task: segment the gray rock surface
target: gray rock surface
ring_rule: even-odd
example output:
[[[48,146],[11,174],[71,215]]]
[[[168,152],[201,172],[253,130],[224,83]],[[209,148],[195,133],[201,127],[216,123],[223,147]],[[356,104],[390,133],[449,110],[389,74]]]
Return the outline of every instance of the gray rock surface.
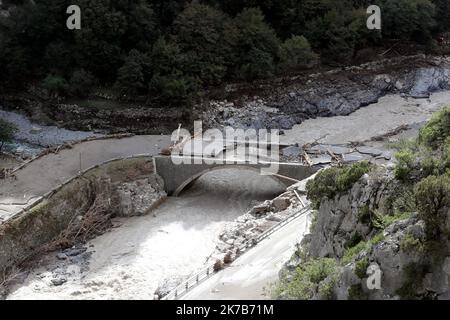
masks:
[[[397,300],[409,295],[416,298],[448,299],[450,295],[450,253],[444,244],[438,252],[424,252],[423,245],[426,241],[425,223],[416,212],[405,218],[399,219],[380,230],[370,222],[368,214],[374,215],[374,211],[380,214],[388,213],[392,202],[404,187],[393,177],[392,168],[381,167],[376,170],[363,176],[350,190],[337,195],[332,199],[323,199],[317,214],[317,218],[309,236],[305,238],[301,245],[302,250],[314,258],[335,258],[338,263],[338,267],[335,273],[327,277],[322,284],[328,283],[332,288],[333,298],[342,300],[351,299],[388,299]],[[380,271],[380,289],[369,288],[369,275],[364,272],[369,265]],[[371,243],[354,254],[350,263],[342,263],[342,259],[349,248],[355,247],[358,243]],[[292,272],[301,261],[294,256],[281,273]],[[313,299],[329,299],[316,292]],[[376,242],[371,242],[381,231],[382,237]],[[450,208],[442,210],[450,219]],[[361,269],[362,260],[368,265]]]
[[[307,119],[319,117],[340,116],[348,115],[360,108],[377,102],[383,96],[396,93],[415,98],[423,98],[436,91],[450,89],[450,63],[448,58],[420,56],[373,62],[355,67],[348,68],[344,71],[340,70],[335,70],[322,74],[314,74],[268,92],[261,92],[265,97],[250,97],[237,103],[233,103],[233,107],[225,108],[229,101],[210,101],[208,105],[203,108],[202,117],[207,126],[217,128],[228,125],[239,128],[270,129],[289,129]]]
[[[162,179],[153,173],[149,178],[119,184],[116,189],[119,200],[119,211],[118,216],[140,216],[146,214],[160,204],[167,196],[167,195],[163,187],[164,185]]]

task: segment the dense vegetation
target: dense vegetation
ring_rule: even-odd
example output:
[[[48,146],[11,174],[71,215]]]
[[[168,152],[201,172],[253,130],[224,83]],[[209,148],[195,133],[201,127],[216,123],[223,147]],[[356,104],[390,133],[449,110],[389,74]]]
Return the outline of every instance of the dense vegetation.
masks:
[[[87,96],[93,87],[114,85],[123,98],[132,98],[138,95],[160,103],[178,105],[197,95],[201,88],[217,85],[230,80],[252,80],[309,67],[318,61],[336,64],[349,63],[363,49],[383,44],[385,40],[394,39],[432,45],[434,34],[450,28],[450,11],[448,0],[210,0],[198,1],[176,0],[3,0],[3,7],[9,9],[9,18],[0,14],[0,81],[8,87],[17,88],[33,82],[39,84],[53,96]],[[367,30],[366,25],[366,8],[373,3],[382,6],[383,20],[383,32]],[[73,3],[79,5],[82,11],[82,30],[71,31],[66,28],[66,8]]]

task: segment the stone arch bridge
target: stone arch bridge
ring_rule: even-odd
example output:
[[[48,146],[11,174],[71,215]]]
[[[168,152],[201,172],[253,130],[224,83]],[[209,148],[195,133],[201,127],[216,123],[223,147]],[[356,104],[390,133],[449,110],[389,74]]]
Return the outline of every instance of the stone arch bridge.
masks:
[[[236,168],[246,170],[256,171],[260,174],[274,164],[273,162],[252,162],[236,160],[232,162],[218,163],[212,161],[215,159],[204,159],[197,157],[180,156],[176,158],[176,162],[171,156],[157,156],[153,158],[154,164],[154,169],[157,174],[162,177],[165,183],[165,191],[172,196],[178,196],[186,187],[206,173],[216,170],[227,168]],[[298,181],[304,180],[318,171],[319,166],[308,166],[298,163],[277,163],[278,171],[273,174],[264,174],[270,176],[278,182],[287,187]]]

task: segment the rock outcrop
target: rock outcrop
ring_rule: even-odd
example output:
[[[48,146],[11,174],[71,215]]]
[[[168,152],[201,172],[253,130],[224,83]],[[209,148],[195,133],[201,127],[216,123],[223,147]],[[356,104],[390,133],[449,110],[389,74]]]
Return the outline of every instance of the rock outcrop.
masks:
[[[132,216],[141,216],[146,214],[163,202],[167,196],[166,192],[164,192],[164,183],[158,175],[152,174],[149,178],[141,179],[130,182],[119,183],[115,188],[118,198],[118,212],[117,216],[123,216],[127,217]]]
[[[204,109],[203,118],[209,127],[231,126],[241,128],[290,129],[304,120],[310,118],[348,115],[360,108],[377,102],[379,98],[389,94],[399,94],[415,98],[427,98],[432,92],[450,89],[450,60],[446,58],[416,56],[369,63],[359,66],[335,70],[320,74],[315,74],[302,78],[282,79],[280,84],[273,84],[270,90],[263,87],[258,91],[258,96],[243,98],[236,102],[224,101],[210,101]]]
[[[450,252],[446,238],[439,244],[430,245],[426,235],[426,223],[417,212],[400,213],[398,208],[408,206],[408,201],[415,201],[408,197],[409,188],[395,178],[392,168],[382,166],[365,175],[346,192],[341,193],[330,199],[326,198],[322,200],[309,235],[305,237],[297,252],[285,266],[280,274],[282,279],[291,279],[297,267],[311,260],[332,259],[336,261],[336,270],[310,289],[314,292],[310,298],[315,299],[386,299],[390,300],[407,299],[450,299]],[[450,228],[450,207],[444,207],[442,211],[446,221],[442,227]],[[326,294],[320,290],[327,287]]]
[[[204,121],[204,128],[219,128],[230,126],[235,128],[274,129],[289,129],[307,119],[321,117],[347,115],[362,107],[377,102],[379,98],[389,94],[398,94],[415,98],[427,98],[432,92],[450,89],[450,58],[419,55],[384,60],[313,74],[304,74],[289,78],[276,78],[249,84],[231,84],[222,89],[216,88],[212,94],[205,92],[203,101],[194,106],[192,110],[181,107],[170,108],[148,105],[144,102],[128,103],[98,94],[83,103],[75,104],[62,101],[50,101],[39,89],[31,87],[26,93],[0,94],[0,104],[3,108],[22,111],[39,123],[54,124],[73,130],[95,131],[100,130],[112,133],[132,132],[136,134],[171,134],[181,122],[185,128],[191,128],[193,117]]]

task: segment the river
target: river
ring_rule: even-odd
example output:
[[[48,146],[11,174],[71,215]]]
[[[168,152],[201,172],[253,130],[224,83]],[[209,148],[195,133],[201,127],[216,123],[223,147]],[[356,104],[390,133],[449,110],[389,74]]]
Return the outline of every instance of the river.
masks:
[[[188,275],[202,267],[215,248],[220,233],[227,222],[231,222],[246,212],[254,202],[273,198],[284,191],[275,181],[266,176],[260,176],[255,172],[233,169],[224,169],[205,174],[178,198],[171,197],[150,215],[125,219],[115,219],[114,224],[118,227],[87,243],[88,250],[85,254],[64,260],[57,259],[55,252],[42,258],[40,265],[23,278],[23,282],[14,287],[7,299],[152,299],[155,291],[163,279],[174,279]],[[57,279],[64,279],[62,285],[55,285]]]

